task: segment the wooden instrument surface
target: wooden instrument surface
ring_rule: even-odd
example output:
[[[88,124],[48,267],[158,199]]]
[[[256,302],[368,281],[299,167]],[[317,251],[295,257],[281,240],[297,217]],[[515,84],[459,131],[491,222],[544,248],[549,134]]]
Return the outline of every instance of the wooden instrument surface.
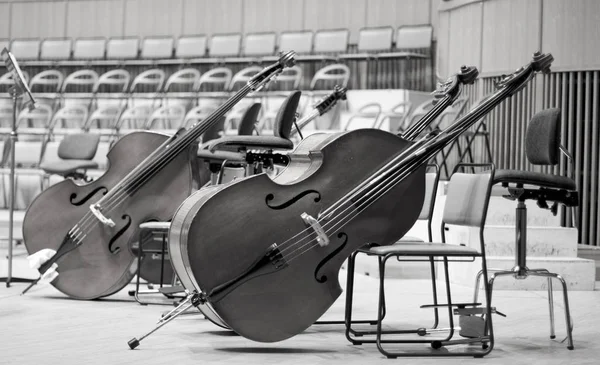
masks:
[[[52,283],[57,289],[71,297],[79,299],[93,299],[113,294],[129,283],[135,273],[134,256],[130,249],[130,243],[138,238],[138,227],[141,222],[152,220],[169,220],[181,202],[191,194],[193,188],[194,166],[191,159],[195,152],[195,147],[190,147],[179,154],[176,158],[135,193],[135,199],[126,199],[109,215],[116,223],[116,227],[109,227],[96,220],[89,220],[90,228],[81,245],[59,259],[57,263],[59,275]],[[125,136],[117,142],[108,154],[110,166],[106,173],[97,180],[85,185],[77,185],[70,180],[66,180],[47,189],[34,200],[26,213],[23,224],[23,234],[25,246],[30,255],[44,248],[58,249],[70,229],[90,211],[90,205],[96,202],[151,153],[170,138],[166,135],[149,132],[135,132]]]
[[[252,176],[211,190],[199,195],[197,203],[188,205],[191,209],[181,209],[176,213],[171,231],[186,229],[186,239],[176,244],[171,239],[170,250],[179,250],[181,257],[188,256],[185,262],[174,263],[177,273],[184,268],[194,280],[196,289],[209,293],[214,289],[241,276],[276,242],[287,254],[289,265],[278,271],[259,273],[250,279],[242,282],[220,300],[210,302],[215,311],[233,330],[250,339],[263,342],[279,341],[299,333],[315,322],[331,305],[341,293],[337,274],[345,259],[356,249],[367,243],[390,244],[403,236],[414,223],[423,204],[425,168],[420,168],[373,204],[360,210],[352,209],[358,215],[347,224],[328,233],[331,243],[324,247],[311,247],[288,240],[300,232],[309,232],[300,214],[307,213],[316,218],[320,212],[342,197],[410,144],[397,136],[378,130],[357,130],[334,135],[315,135],[305,139],[290,157],[290,165],[273,180],[263,174]]]

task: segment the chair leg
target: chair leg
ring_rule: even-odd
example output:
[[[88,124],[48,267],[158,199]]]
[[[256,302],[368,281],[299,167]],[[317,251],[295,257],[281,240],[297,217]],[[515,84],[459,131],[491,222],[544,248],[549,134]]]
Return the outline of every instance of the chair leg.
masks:
[[[437,306],[435,308],[434,306],[434,323],[431,328],[432,329],[436,329],[439,323],[439,315],[437,305],[438,303],[437,289],[436,278],[435,265],[434,261],[432,257],[430,257],[430,266],[431,276],[432,286],[433,304]]]
[[[548,302],[549,306],[550,328],[550,338],[553,339],[556,337],[555,334],[554,308],[553,292],[552,283],[552,278],[548,277],[547,279],[548,285]]]

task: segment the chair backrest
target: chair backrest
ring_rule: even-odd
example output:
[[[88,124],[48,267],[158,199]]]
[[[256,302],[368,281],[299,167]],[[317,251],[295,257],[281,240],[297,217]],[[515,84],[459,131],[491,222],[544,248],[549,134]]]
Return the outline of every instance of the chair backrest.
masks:
[[[421,49],[430,50],[432,46],[432,39],[433,29],[431,25],[412,25],[410,26],[401,26],[398,28],[396,40],[396,49],[399,50],[407,50],[405,49],[416,50]]]
[[[117,123],[116,128],[117,130],[126,129],[143,129],[145,128],[150,117],[153,109],[150,105],[137,105],[126,109],[121,115]]]
[[[360,52],[391,50],[392,46],[394,29],[390,26],[380,27],[364,28],[360,29],[357,50]]]
[[[349,35],[349,29],[333,29],[331,30],[320,30],[315,33],[314,40],[314,54],[329,53],[342,53],[347,51]]]
[[[83,129],[87,122],[88,113],[88,109],[82,105],[78,105],[68,105],[63,107],[57,111],[52,118],[50,125],[50,130],[55,130],[58,128],[79,128]],[[60,121],[61,125],[57,126]]]
[[[102,38],[80,38],[75,40],[73,47],[73,59],[78,60],[104,59],[106,50],[106,39]]]
[[[167,80],[165,84],[164,91],[168,92],[171,86],[175,86],[186,87],[190,90],[186,91],[195,91],[197,90],[200,77],[201,73],[197,69],[191,68],[186,68],[178,71],[172,74]]]
[[[250,66],[241,70],[234,75],[231,80],[228,89],[230,91],[234,91],[236,87],[244,86],[253,76],[262,71],[263,68],[259,66]]]
[[[219,121],[218,121],[202,135],[202,142],[204,143],[209,141],[220,137],[220,132],[222,132],[224,128],[224,125],[226,117],[222,116]]]
[[[107,48],[106,55],[107,59],[133,59],[137,58],[139,46],[139,39],[136,37],[131,37],[127,38],[110,38],[107,42],[106,46]]]
[[[155,110],[150,117],[146,126],[146,129],[176,129],[181,127],[185,116],[185,109],[182,105],[176,104],[172,104],[174,105],[163,106]]]
[[[188,128],[195,123],[208,117],[215,109],[211,108],[208,108],[204,106],[196,106],[188,111],[184,118],[183,128]],[[221,131],[223,127],[223,124],[221,124]]]
[[[302,68],[297,65],[283,69],[281,73],[276,77],[276,82],[272,82],[267,85],[268,90],[295,90],[299,89],[303,74]]]
[[[41,43],[41,47],[40,60],[66,60],[70,59],[71,54],[72,40],[70,39],[46,39]]]
[[[164,59],[171,58],[173,54],[174,43],[174,39],[171,37],[150,37],[143,39],[141,47],[141,59]]]
[[[234,57],[239,56],[240,52],[241,42],[242,36],[239,32],[234,34],[216,34],[212,35],[210,42],[210,47],[208,53],[210,57]]]
[[[158,92],[162,89],[165,79],[166,75],[164,70],[160,69],[151,69],[143,72],[136,76],[132,82],[129,91],[133,93],[134,92],[147,91],[145,90],[136,90],[137,87],[142,85],[149,86],[152,92]]]
[[[198,58],[206,56],[207,46],[207,37],[204,35],[199,35],[197,36],[183,36],[178,39],[175,51],[175,58]]]
[[[100,138],[99,134],[89,133],[78,133],[74,134],[65,135],[61,141],[58,148],[58,156],[62,159],[69,160],[67,159],[89,160],[93,159],[97,150]]]
[[[349,67],[343,64],[333,64],[324,67],[318,70],[313,77],[310,84],[310,89],[314,90],[316,86],[318,81],[324,81],[327,85],[324,85],[325,88],[333,88],[333,85],[328,84],[331,83],[338,85],[342,87],[346,87],[350,77],[350,71]]]
[[[0,76],[0,85],[5,86],[7,86],[7,89],[13,86],[14,84],[13,77],[13,73],[11,72],[7,72]],[[29,83],[29,75],[26,70],[21,70],[23,76],[27,84]]]
[[[223,67],[218,67],[210,70],[202,74],[198,82],[198,90],[202,90],[201,89],[203,85],[210,85],[211,88],[218,87],[222,90],[226,90],[231,82],[233,73],[229,68]]]
[[[274,54],[276,45],[276,34],[273,32],[269,32],[267,33],[249,33],[245,35],[244,42],[244,56],[265,56]]]
[[[110,105],[97,108],[90,116],[86,124],[85,128],[89,130],[90,129],[115,128],[117,122],[123,110],[120,106]]]
[[[17,118],[17,126],[19,129],[31,127],[39,128],[37,127],[45,128],[49,127],[53,112],[52,108],[48,105],[39,103],[37,103],[35,109],[31,110],[27,108],[23,109],[19,114]],[[31,121],[27,125],[23,125],[24,121]]]
[[[312,53],[313,47],[313,39],[314,35],[312,31],[300,31],[298,32],[284,32],[280,33],[279,40],[279,50],[284,51],[288,51],[292,50],[299,54],[308,54]]]
[[[457,172],[452,175],[449,182],[444,209],[442,222],[447,224],[476,227],[483,227],[486,219],[490,192],[494,173],[492,169],[481,173],[471,174]]]
[[[530,121],[527,128],[525,143],[526,155],[529,162],[535,165],[555,165],[559,163],[561,142],[561,110],[557,108],[540,111],[535,114]]]
[[[98,80],[93,89],[94,92],[99,92],[102,85],[107,86],[111,89],[115,86],[119,89],[115,90],[121,92],[126,92],[128,88],[131,77],[130,73],[124,69],[114,69],[106,72],[101,75]]]
[[[285,100],[279,110],[275,118],[273,132],[275,136],[288,139],[290,135],[292,126],[295,118],[299,103],[301,95],[301,91],[295,91],[290,94]]]
[[[39,58],[40,48],[40,43],[41,43],[39,39],[15,39],[11,41],[10,50],[17,60],[36,60]]]
[[[436,199],[437,191],[439,180],[439,167],[436,165],[427,165],[430,167],[434,168],[434,172],[427,172],[425,176],[426,177],[425,188],[425,195],[422,208],[418,218],[420,220],[427,220],[431,218],[434,210]]]
[[[85,70],[79,70],[72,73],[67,76],[64,81],[61,88],[61,92],[66,92],[69,86],[75,86],[78,88],[89,87],[89,92],[93,92],[94,88],[98,81],[99,77],[96,71],[84,69]]]
[[[55,70],[45,70],[33,76],[30,81],[29,84],[31,91],[36,91],[36,86],[40,86],[44,89],[48,88],[50,90],[45,90],[43,91],[59,92],[63,82],[64,76],[61,71]]]
[[[261,109],[261,103],[255,103],[247,108],[240,120],[238,128],[238,135],[252,135]]]

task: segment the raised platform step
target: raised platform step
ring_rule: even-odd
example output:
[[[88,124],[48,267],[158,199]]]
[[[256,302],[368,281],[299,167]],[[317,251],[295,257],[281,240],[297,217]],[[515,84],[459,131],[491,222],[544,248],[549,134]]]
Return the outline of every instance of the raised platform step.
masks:
[[[594,290],[595,286],[595,262],[592,260],[577,258],[547,257],[527,257],[527,267],[531,269],[542,268],[546,269],[550,272],[556,273],[563,277],[567,283],[568,290]],[[547,279],[540,277],[529,277],[525,279],[516,279],[510,276],[496,278],[494,284],[494,290],[547,290]],[[451,282],[463,285],[474,285],[475,276],[481,267],[479,259],[472,263],[450,263],[450,270]],[[487,261],[490,272],[493,273],[492,269],[510,270],[515,265],[514,258],[494,256],[488,256]],[[558,281],[553,281],[553,290],[559,290],[560,288]]]
[[[13,216],[13,238],[16,240],[22,240],[22,227],[23,221],[25,214],[25,210],[15,210]],[[8,239],[9,221],[9,210],[5,209],[0,209],[0,240],[5,241]]]
[[[545,227],[527,226],[527,255],[534,257],[569,257],[573,258],[577,257],[577,231],[575,228],[555,227]],[[487,256],[502,256],[515,257],[515,246],[516,238],[515,227],[509,226],[486,225],[484,232],[484,237]],[[446,234],[447,242],[454,243],[465,244],[478,250],[480,246],[479,239],[479,228],[449,226]]]

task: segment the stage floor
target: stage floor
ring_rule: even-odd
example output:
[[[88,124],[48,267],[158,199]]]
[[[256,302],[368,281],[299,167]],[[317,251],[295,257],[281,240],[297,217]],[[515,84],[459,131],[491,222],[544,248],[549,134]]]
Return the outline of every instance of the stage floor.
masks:
[[[411,358],[387,359],[379,353],[374,345],[353,346],[345,339],[342,326],[316,324],[300,335],[279,343],[265,344],[252,342],[215,326],[200,315],[185,315],[175,320],[142,342],[139,348],[133,351],[128,348],[127,341],[151,329],[162,312],[172,308],[168,306],[140,306],[127,292],[133,285],[107,299],[95,301],[75,301],[67,298],[49,285],[36,287],[24,296],[18,295],[26,284],[14,284],[8,289],[2,284],[0,291],[0,364],[144,364],[282,364],[392,364],[396,362],[427,364],[474,362],[492,364],[597,364],[600,356],[599,327],[600,291],[574,291],[569,293],[574,321],[574,351],[569,351],[561,341],[565,335],[562,296],[555,292],[557,340],[549,339],[549,325],[546,292],[528,291],[499,291],[494,293],[494,305],[509,317],[494,316],[496,344],[491,354],[482,359],[464,358]],[[389,281],[387,287],[390,324],[405,327],[431,325],[431,310],[420,309],[419,305],[431,302],[429,281],[421,280],[394,280]],[[377,279],[357,274],[356,316],[371,318],[375,312]],[[342,319],[344,302],[341,298],[322,319]],[[456,301],[467,301],[471,294],[469,288],[454,285],[452,289]],[[340,277],[343,286],[345,273],[342,269]],[[429,349],[424,345],[414,345],[418,348]]]

